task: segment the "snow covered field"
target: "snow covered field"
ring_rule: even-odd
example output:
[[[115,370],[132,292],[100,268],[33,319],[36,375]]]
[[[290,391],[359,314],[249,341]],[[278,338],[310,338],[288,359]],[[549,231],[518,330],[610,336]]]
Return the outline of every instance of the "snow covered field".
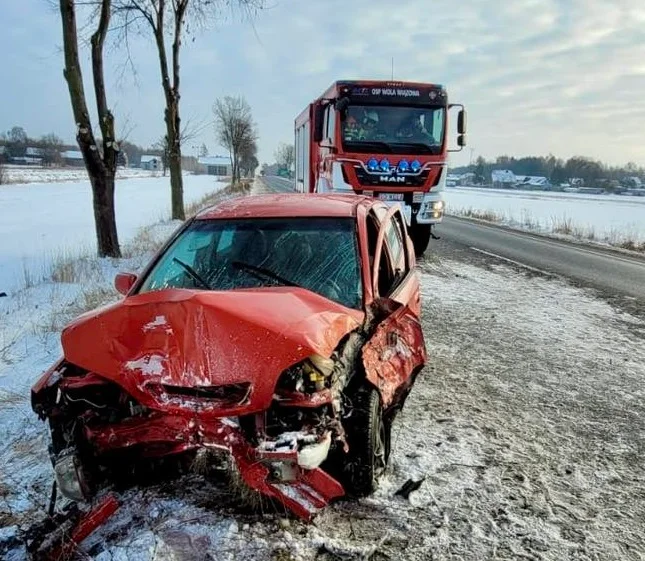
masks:
[[[6,165],[5,170],[6,182],[12,184],[42,183],[72,181],[82,181],[87,180],[87,171],[83,168],[57,168],[35,167],[12,165]],[[150,171],[141,169],[125,168],[119,168],[117,171],[117,178],[122,179],[142,177],[158,177],[163,174],[159,171]]]
[[[448,214],[462,214],[472,211],[494,214],[499,221],[513,227],[548,233],[567,233],[578,238],[611,243],[617,245],[627,240],[638,242],[645,242],[645,198],[639,197],[613,195],[590,195],[571,193],[512,191],[464,187],[448,188],[445,194]]]
[[[209,559],[239,561],[435,560],[526,559],[549,561],[642,560],[645,549],[642,521],[645,517],[645,472],[641,461],[645,418],[642,382],[645,373],[645,322],[615,309],[588,292],[563,283],[497,265],[481,266],[449,260],[421,264],[424,326],[431,362],[420,376],[394,429],[392,465],[375,495],[359,502],[343,500],[329,507],[309,526],[268,511],[259,515],[241,507],[227,486],[193,474],[178,482],[160,483],[124,492],[122,509],[82,545],[88,559],[103,561],[159,561],[163,559]],[[70,303],[83,294],[78,286],[41,285],[10,298],[12,308],[0,309],[2,315],[24,323],[23,334],[0,355],[0,427],[4,428],[0,454],[0,559],[23,561],[25,557],[18,530],[43,515],[52,479],[47,452],[47,429],[31,412],[27,392],[37,375],[59,355],[57,326],[48,317],[67,312]],[[409,478],[424,482],[407,500],[395,494]],[[115,268],[104,262],[99,271],[107,287]],[[41,321],[43,329],[29,328]]]
[[[33,184],[25,185],[5,185],[0,187],[0,292],[9,292],[27,284],[32,284],[48,275],[52,260],[56,257],[95,253],[95,233],[92,206],[91,188],[88,180],[77,182]],[[132,238],[140,227],[156,222],[170,215],[170,186],[168,177],[119,180],[116,186],[116,209],[118,232],[122,244]],[[208,193],[219,190],[226,185],[207,175],[194,176],[188,174],[184,179],[184,195],[186,204],[200,199]]]

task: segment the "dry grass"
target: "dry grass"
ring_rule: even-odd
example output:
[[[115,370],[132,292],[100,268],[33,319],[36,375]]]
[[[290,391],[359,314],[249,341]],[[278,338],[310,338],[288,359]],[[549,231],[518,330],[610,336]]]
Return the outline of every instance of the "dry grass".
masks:
[[[201,199],[191,204],[186,207],[186,216],[191,217],[204,209],[214,205],[226,199],[249,194],[254,180],[248,179],[243,179],[238,183],[232,184],[221,190],[205,196]]]
[[[471,207],[469,208],[456,209],[454,212],[457,216],[460,216],[482,220],[490,222],[499,223],[503,222],[504,217],[500,214],[492,210],[487,210],[475,209]]]
[[[54,257],[52,265],[51,278],[52,282],[71,284],[86,282],[91,279],[98,278],[101,274],[101,269],[100,264],[96,259],[91,257],[74,255],[63,252]]]
[[[144,255],[150,253],[156,253],[164,244],[166,240],[155,235],[155,230],[154,225],[141,228],[133,239],[122,247],[122,257],[128,259]]]
[[[564,216],[560,218],[554,217],[553,216],[551,220],[552,224],[552,232],[559,234],[568,235],[572,235],[574,230],[573,220],[569,217]]]

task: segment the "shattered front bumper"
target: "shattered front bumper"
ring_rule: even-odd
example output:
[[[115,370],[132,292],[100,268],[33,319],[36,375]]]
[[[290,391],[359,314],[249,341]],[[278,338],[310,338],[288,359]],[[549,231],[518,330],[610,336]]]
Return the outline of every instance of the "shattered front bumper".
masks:
[[[206,420],[164,414],[156,412],[145,417],[131,418],[120,423],[97,427],[84,426],[85,436],[100,453],[121,450],[137,444],[152,451],[163,450],[163,456],[195,449],[213,449],[227,452],[237,468],[242,479],[250,488],[278,501],[302,519],[309,521],[333,499],[345,495],[341,484],[317,466],[326,455],[330,441],[329,435],[317,442],[301,448],[296,440],[269,447],[263,445],[253,448],[244,436],[236,420],[229,418],[210,418]]]

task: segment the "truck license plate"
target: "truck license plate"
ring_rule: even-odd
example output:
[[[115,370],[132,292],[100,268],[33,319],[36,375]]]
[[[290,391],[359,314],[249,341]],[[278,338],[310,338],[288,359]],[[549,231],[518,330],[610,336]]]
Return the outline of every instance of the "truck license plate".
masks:
[[[379,195],[379,199],[385,201],[403,201],[404,197],[404,193],[380,193]]]

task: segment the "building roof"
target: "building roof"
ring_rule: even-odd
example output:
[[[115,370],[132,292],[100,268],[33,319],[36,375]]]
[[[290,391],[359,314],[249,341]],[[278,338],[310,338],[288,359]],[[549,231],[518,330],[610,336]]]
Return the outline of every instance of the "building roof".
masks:
[[[214,155],[216,156],[202,156],[198,158],[198,163],[202,165],[211,166],[217,166],[215,165],[222,166],[231,165],[231,161],[229,156]]]
[[[32,147],[27,147],[26,150],[25,155],[28,156],[35,157],[39,157],[44,155],[44,150],[40,148]]]
[[[82,153],[79,151],[72,150],[69,150],[62,152],[61,156],[65,159],[75,159],[82,160],[83,158]]]
[[[306,217],[352,217],[356,215],[356,208],[361,205],[368,207],[378,202],[377,198],[354,195],[334,195],[291,193],[275,194],[256,195],[252,197],[241,197],[228,200],[207,209],[197,215],[197,219],[257,218]]]
[[[149,163],[153,161],[161,161],[161,156],[155,155],[142,155],[140,161],[142,163]]]

